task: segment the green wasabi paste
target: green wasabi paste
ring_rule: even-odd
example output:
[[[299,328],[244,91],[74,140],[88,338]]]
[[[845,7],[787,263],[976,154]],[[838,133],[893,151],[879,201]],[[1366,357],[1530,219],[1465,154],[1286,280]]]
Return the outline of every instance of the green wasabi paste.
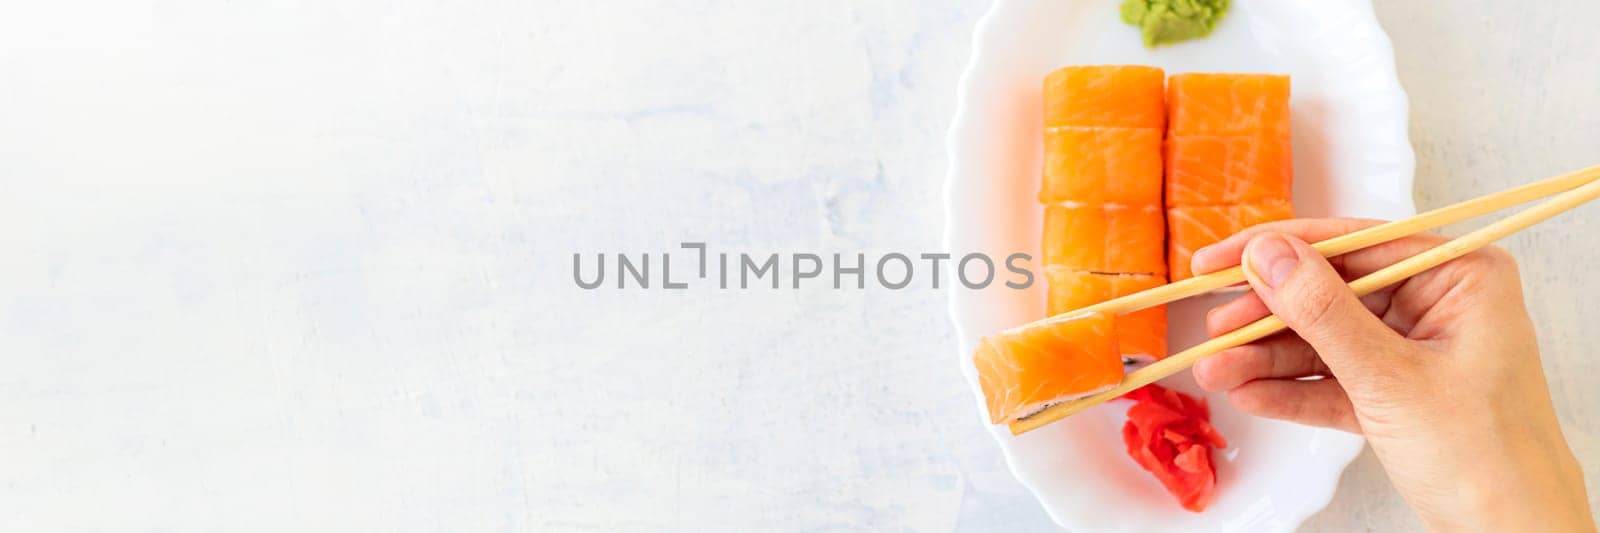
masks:
[[[1149,47],[1208,36],[1221,18],[1227,13],[1229,0],[1125,0],[1120,7],[1123,22],[1141,28],[1144,44]]]

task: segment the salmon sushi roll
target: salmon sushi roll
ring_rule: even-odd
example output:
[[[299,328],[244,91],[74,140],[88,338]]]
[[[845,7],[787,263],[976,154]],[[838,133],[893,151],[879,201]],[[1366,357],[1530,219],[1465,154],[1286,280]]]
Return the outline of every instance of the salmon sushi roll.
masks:
[[[1155,128],[1111,128],[1063,127],[1045,132],[1045,161],[1042,184],[1037,200],[1044,204],[1105,205],[1159,205],[1162,201],[1162,130]]]
[[[1082,271],[1107,273],[1166,275],[1167,262],[1163,254],[1165,228],[1163,211],[1157,206],[1072,206],[1050,205],[1046,208],[1042,244],[1043,263],[1047,267],[1059,267]]]
[[[1260,135],[1210,136],[1199,135],[1174,137],[1165,142],[1165,171],[1166,183],[1165,200],[1167,206],[1233,204],[1283,200],[1290,199],[1292,192],[1292,153],[1290,140],[1285,137]]]
[[[1051,72],[1044,80],[1043,105],[1045,127],[1078,126],[1164,129],[1166,114],[1164,88],[1165,72],[1157,67],[1131,65],[1092,65],[1064,67]]]
[[[1185,73],[1171,76],[1166,87],[1168,137],[1243,135],[1276,136],[1286,138],[1290,137],[1290,78],[1285,75],[1218,73]]]
[[[1293,218],[1293,208],[1286,200],[1279,200],[1259,203],[1177,207],[1168,210],[1169,258],[1170,274],[1173,280],[1185,279],[1193,275],[1190,269],[1190,260],[1194,252],[1200,248],[1215,243],[1244,229],[1262,223]]]
[[[1033,415],[1051,405],[1109,389],[1120,383],[1123,376],[1123,365],[1113,333],[1114,321],[1112,316],[1100,312],[1053,318],[981,339],[974,355],[974,362],[991,423],[1007,423]]]

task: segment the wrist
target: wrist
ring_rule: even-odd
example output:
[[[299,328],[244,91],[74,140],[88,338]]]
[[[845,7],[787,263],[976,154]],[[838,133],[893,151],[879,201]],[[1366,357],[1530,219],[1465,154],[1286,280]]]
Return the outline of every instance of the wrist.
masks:
[[[1563,441],[1558,441],[1554,447],[1537,446],[1476,465],[1463,472],[1454,499],[1456,503],[1422,515],[1430,530],[1441,531],[1595,531],[1581,469]]]

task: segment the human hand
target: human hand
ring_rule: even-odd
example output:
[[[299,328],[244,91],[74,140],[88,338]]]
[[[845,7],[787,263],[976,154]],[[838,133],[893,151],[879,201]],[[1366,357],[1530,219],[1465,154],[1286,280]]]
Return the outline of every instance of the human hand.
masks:
[[[1191,264],[1196,273],[1216,271],[1246,261],[1245,274],[1253,291],[1210,311],[1206,326],[1213,337],[1273,313],[1292,330],[1200,360],[1194,367],[1195,380],[1207,391],[1226,391],[1230,402],[1245,413],[1364,434],[1400,494],[1432,529],[1569,530],[1594,531],[1581,471],[1561,432],[1542,370],[1534,331],[1523,302],[1516,262],[1506,251],[1489,246],[1358,300],[1345,283],[1446,241],[1435,235],[1415,235],[1327,260],[1306,244],[1378,224],[1374,221],[1343,219],[1300,219],[1258,225],[1194,254]]]

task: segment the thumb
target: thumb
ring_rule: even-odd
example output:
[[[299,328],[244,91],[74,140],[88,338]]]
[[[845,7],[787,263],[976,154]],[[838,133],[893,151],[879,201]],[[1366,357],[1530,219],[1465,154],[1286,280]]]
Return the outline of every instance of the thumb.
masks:
[[[1302,240],[1288,235],[1268,232],[1252,238],[1244,249],[1244,273],[1254,291],[1275,315],[1313,347],[1336,377],[1359,378],[1383,373],[1375,366],[1386,364],[1404,340],[1364,306],[1326,259]]]

